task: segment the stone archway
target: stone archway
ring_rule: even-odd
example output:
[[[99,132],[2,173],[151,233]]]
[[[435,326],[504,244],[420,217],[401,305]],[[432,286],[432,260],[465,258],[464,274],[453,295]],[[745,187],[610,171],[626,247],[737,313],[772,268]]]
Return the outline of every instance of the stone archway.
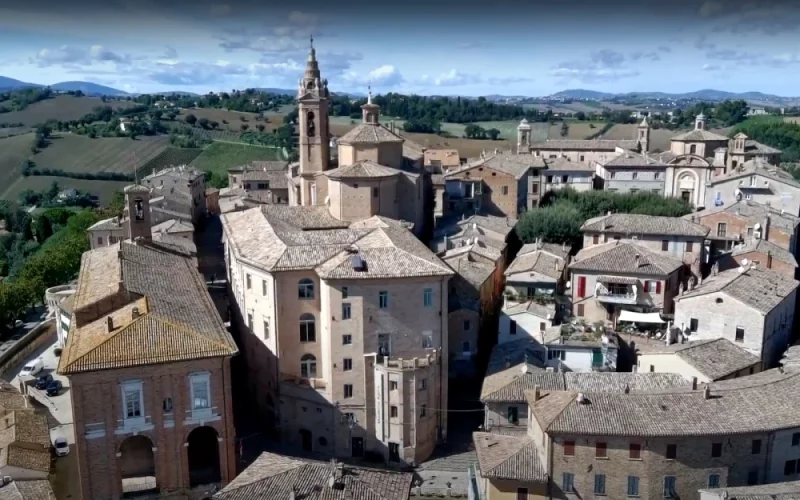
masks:
[[[134,496],[157,489],[155,462],[152,442],[147,436],[137,435],[126,438],[120,445],[118,463],[122,484],[122,492],[125,497]]]
[[[187,439],[188,445],[188,459],[190,483],[191,488],[195,486],[221,482],[221,476],[218,434],[214,428],[207,426],[203,426],[195,429],[190,433]]]

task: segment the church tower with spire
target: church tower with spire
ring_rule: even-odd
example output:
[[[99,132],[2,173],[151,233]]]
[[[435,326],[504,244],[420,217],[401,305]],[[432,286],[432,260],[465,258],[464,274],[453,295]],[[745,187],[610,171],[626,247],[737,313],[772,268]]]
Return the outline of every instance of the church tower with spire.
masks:
[[[299,205],[315,205],[323,202],[316,197],[315,175],[329,168],[330,155],[329,144],[329,117],[328,104],[329,98],[328,81],[321,78],[312,36],[310,43],[309,54],[303,78],[299,82],[297,98],[298,105],[299,149],[299,174],[301,178]]]

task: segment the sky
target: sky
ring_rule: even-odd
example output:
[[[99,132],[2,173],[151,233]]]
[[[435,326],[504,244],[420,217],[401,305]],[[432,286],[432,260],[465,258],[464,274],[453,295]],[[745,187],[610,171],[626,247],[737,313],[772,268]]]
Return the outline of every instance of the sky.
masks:
[[[511,95],[544,96],[566,89],[581,88],[609,92],[661,91],[686,92],[710,88],[734,92],[755,91],[787,96],[800,96],[795,80],[800,66],[800,2],[789,0],[672,0],[567,0],[551,1],[529,0],[427,0],[309,0],[94,0],[18,2],[0,0],[0,75],[32,83],[48,84],[76,80],[89,81],[136,93],[182,90],[200,93],[257,87],[295,88],[305,65],[312,34],[321,71],[333,92],[365,92],[370,84],[374,93],[399,92],[432,95]]]

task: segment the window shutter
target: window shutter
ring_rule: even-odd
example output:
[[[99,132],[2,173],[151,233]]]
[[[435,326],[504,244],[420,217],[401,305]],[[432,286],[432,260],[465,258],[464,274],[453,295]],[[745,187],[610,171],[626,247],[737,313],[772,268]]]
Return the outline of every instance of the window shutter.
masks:
[[[585,297],[586,279],[586,277],[582,276],[578,278],[578,297],[581,298]]]
[[[656,294],[661,294],[662,288],[662,283],[661,281],[657,281],[656,284]]]

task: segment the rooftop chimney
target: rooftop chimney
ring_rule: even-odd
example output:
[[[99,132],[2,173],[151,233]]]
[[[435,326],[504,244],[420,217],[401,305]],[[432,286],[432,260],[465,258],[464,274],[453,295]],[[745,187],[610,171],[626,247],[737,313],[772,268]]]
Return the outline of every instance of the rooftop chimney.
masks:
[[[297,500],[297,496],[295,486],[292,486],[290,490],[289,497],[289,499],[287,500]]]
[[[110,316],[108,316],[107,319],[107,327],[108,333],[111,333],[114,329],[114,325],[113,318]]]
[[[692,377],[692,390],[697,390],[698,382],[698,378],[696,377]]]
[[[132,307],[132,318],[133,320],[137,319],[140,315],[140,312],[138,307],[134,307],[133,309]]]
[[[773,252],[769,251],[767,253],[767,260],[766,267],[767,269],[771,269],[773,260],[772,253]]]
[[[505,361],[505,366],[506,368],[510,368],[511,366],[511,361],[510,357],[506,356]]]
[[[534,402],[538,401],[539,400],[541,396],[540,389],[539,385],[535,385],[533,390],[534,398]]]
[[[711,396],[710,391],[710,387],[707,383],[704,388],[704,399],[708,400]]]
[[[630,387],[627,383],[624,389],[624,392],[625,394],[629,394],[630,392]]]

